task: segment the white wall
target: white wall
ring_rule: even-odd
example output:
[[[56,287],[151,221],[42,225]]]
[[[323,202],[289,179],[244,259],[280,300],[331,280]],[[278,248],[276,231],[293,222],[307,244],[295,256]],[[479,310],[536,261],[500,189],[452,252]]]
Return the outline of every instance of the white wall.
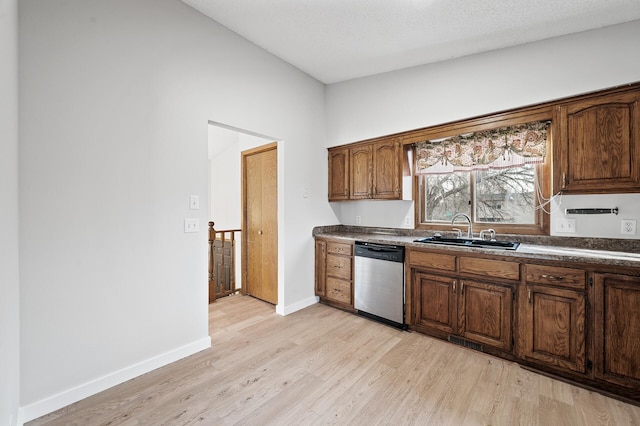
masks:
[[[18,256],[19,244],[18,230],[19,224],[18,203],[18,81],[17,0],[0,0],[0,112],[1,141],[0,146],[0,425],[17,425],[19,401],[19,373],[20,369],[19,356],[19,260]]]
[[[327,147],[453,121],[561,98],[633,82],[640,81],[640,57],[637,53],[637,43],[640,38],[640,20],[628,23],[524,45],[340,83],[328,86],[326,98],[328,127]],[[347,207],[334,208],[341,223],[353,224],[356,216],[361,216],[362,223],[374,226],[396,226],[404,220],[404,210],[388,215],[394,207],[371,208],[367,202],[356,202]],[[577,217],[577,235],[620,238],[619,217],[599,217],[608,224],[602,230],[590,225],[592,218]],[[595,195],[564,199],[563,208],[584,204],[594,207],[608,207],[609,199]],[[622,196],[619,201],[625,205],[624,217],[640,219],[638,205],[640,194]],[[552,215],[552,228],[558,216]]]
[[[324,141],[324,86],[176,0],[25,0],[20,2],[20,58],[21,300],[22,376],[21,403],[27,420],[207,345],[207,255],[208,187],[207,132],[209,120],[278,137],[287,142],[282,153],[282,278],[285,285],[281,301],[283,314],[314,302],[312,226],[337,220],[326,201],[326,173]],[[201,233],[183,234],[184,217],[200,218]],[[190,211],[189,195],[200,195],[202,210]],[[301,198],[302,187],[309,188],[310,198]]]

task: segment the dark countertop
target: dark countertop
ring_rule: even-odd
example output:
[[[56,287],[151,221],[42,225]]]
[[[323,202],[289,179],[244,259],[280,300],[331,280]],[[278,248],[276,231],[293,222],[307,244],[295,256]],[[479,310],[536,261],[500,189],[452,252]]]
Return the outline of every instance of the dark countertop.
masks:
[[[490,254],[508,257],[531,259],[539,259],[577,263],[587,263],[626,267],[640,267],[640,240],[566,237],[510,235],[498,235],[499,240],[517,241],[521,243],[517,250],[498,250],[490,248],[477,248],[441,245],[436,246],[424,243],[414,242],[414,240],[434,235],[432,231],[424,231],[408,229],[390,228],[362,227],[341,225],[315,227],[312,236],[336,239],[342,239],[349,242],[360,241],[383,244],[400,245],[413,248],[425,248],[462,253]]]

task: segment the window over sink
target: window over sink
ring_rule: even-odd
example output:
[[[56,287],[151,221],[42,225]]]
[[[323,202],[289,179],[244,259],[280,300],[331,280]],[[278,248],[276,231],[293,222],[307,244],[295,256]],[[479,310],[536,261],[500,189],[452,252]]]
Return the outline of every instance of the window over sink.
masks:
[[[550,121],[538,121],[461,134],[414,144],[415,168],[418,186],[416,205],[418,228],[452,230],[451,220],[456,213],[465,213],[470,217],[476,230],[491,228],[503,233],[543,234],[548,232],[548,216],[545,212],[551,180],[548,155],[550,138]]]

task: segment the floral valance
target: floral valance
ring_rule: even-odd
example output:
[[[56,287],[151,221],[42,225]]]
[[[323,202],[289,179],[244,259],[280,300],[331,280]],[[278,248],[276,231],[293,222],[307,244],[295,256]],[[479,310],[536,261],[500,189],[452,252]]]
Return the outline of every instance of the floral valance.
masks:
[[[459,135],[443,139],[427,141],[415,144],[416,174],[447,173],[458,171],[468,171],[481,169],[513,167],[544,162],[547,146],[547,133],[550,122],[533,122],[530,123]]]

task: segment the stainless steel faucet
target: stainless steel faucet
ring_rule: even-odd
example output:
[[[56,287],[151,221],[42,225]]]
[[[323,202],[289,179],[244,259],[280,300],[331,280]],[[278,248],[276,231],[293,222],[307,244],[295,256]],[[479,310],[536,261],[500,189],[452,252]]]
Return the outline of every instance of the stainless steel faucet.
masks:
[[[463,217],[468,223],[468,228],[467,237],[468,239],[472,239],[473,237],[472,222],[469,216],[463,213],[458,213],[454,215],[452,219],[451,224],[453,226],[455,222],[458,217]]]

